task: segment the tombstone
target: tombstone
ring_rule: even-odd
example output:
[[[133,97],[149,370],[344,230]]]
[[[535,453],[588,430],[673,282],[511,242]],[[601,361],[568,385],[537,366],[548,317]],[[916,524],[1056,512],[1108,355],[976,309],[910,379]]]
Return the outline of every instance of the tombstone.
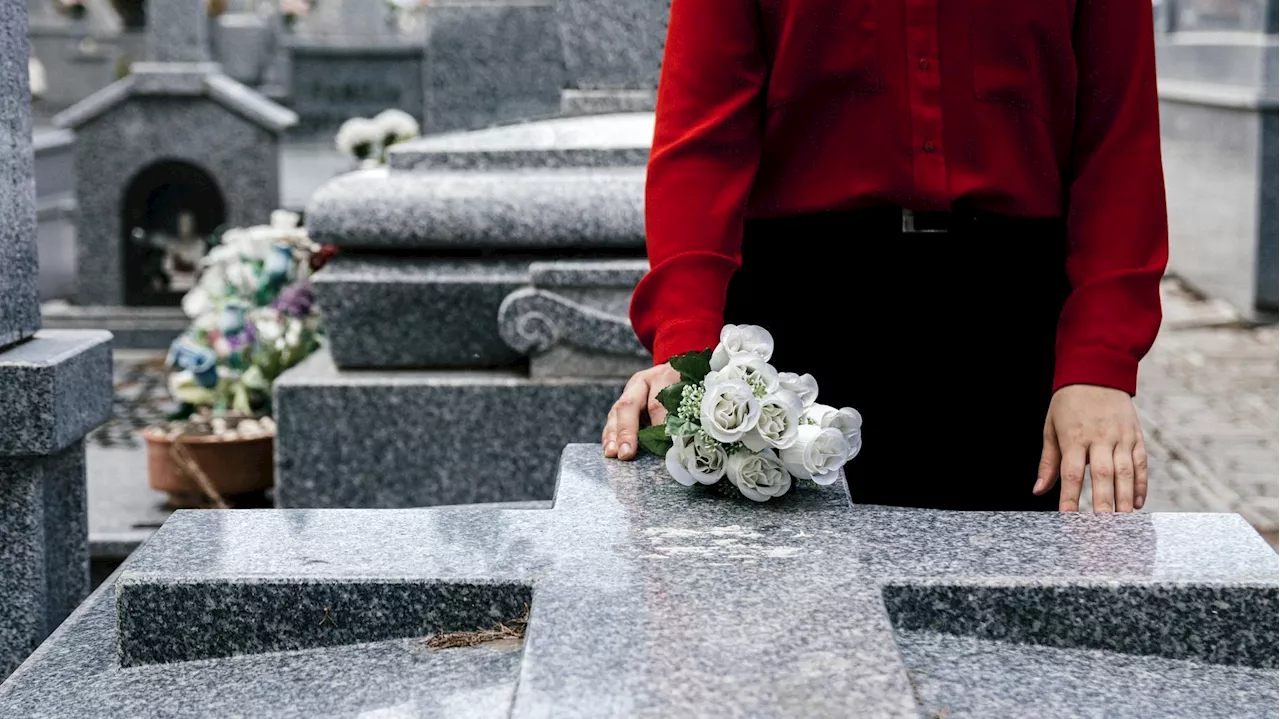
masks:
[[[1225,299],[1249,319],[1274,318],[1277,310],[1277,237],[1280,231],[1277,221],[1277,0],[1233,0],[1215,3],[1202,0],[1166,0],[1157,7],[1157,48],[1162,144],[1170,222],[1170,270],[1206,294]]]
[[[383,0],[332,0],[316,4],[311,14],[299,21],[283,39],[288,55],[290,105],[300,117],[295,134],[304,138],[329,140],[343,122],[353,117],[371,117],[388,108],[400,109],[422,122],[424,105],[423,34],[421,28],[406,31],[396,26],[387,2]]]
[[[306,212],[311,239],[343,249],[314,280],[328,339],[327,347],[276,379],[273,408],[278,427],[275,502],[282,507],[411,507],[465,502],[547,500],[552,494],[560,448],[571,442],[598,441],[603,419],[629,376],[652,363],[630,327],[626,310],[633,287],[648,266],[644,256],[643,207],[645,164],[653,130],[653,115],[642,113],[553,120],[423,138],[392,148],[388,168],[351,173],[331,180],[314,194]]]
[[[562,113],[568,115],[652,111],[656,104],[656,94],[665,42],[671,0],[559,0],[557,9],[567,71],[567,83],[562,99]]]
[[[55,11],[52,0],[27,0],[29,19],[28,35],[32,52],[43,67],[46,87],[43,93],[33,99],[33,109],[41,119],[46,119],[80,101],[118,79],[123,68],[122,62],[126,51],[120,40],[124,29],[114,10],[106,0],[88,0],[82,17],[74,18]]]
[[[83,437],[109,415],[112,400],[110,335],[105,332],[61,332],[41,329],[38,294],[35,179],[27,66],[26,7],[19,2],[0,3],[0,171],[0,301],[0,603],[0,678],[7,676],[78,604],[88,590],[87,516]]]
[[[396,510],[179,511],[0,690],[0,715],[71,715],[88,705],[103,719],[142,715],[580,717],[689,716],[895,717],[946,716],[1267,716],[1277,704],[1277,574],[1275,553],[1238,515],[1174,514],[1086,515],[901,510],[851,505],[843,481],[821,489],[810,483],[764,505],[676,485],[653,457],[633,464],[602,459],[597,445],[567,447],[553,504]],[[519,618],[529,611],[524,636],[453,649],[435,649],[425,638],[444,632],[474,632]]]
[[[187,325],[178,305],[183,294],[194,284],[200,260],[213,233],[226,227],[263,224],[280,203],[280,144],[283,132],[296,122],[296,115],[226,76],[209,58],[208,20],[203,0],[153,1],[149,5],[147,47],[152,61],[134,64],[132,74],[55,117],[59,126],[75,130],[78,266],[76,306],[46,313],[46,322],[64,327],[103,326],[118,332],[121,346],[164,347]]]

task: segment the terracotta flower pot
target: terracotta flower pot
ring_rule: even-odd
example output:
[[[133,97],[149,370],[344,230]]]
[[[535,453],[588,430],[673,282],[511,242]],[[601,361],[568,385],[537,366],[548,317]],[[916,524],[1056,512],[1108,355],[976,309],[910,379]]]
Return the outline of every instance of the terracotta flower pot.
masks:
[[[273,459],[274,435],[265,435],[248,438],[225,439],[217,436],[185,436],[181,438],[191,458],[208,479],[216,492],[224,499],[262,491],[273,486]],[[149,484],[154,490],[169,493],[173,505],[180,507],[194,507],[206,505],[210,498],[190,473],[181,468],[173,455],[173,445],[175,440],[162,431],[149,430],[142,433],[147,444]]]

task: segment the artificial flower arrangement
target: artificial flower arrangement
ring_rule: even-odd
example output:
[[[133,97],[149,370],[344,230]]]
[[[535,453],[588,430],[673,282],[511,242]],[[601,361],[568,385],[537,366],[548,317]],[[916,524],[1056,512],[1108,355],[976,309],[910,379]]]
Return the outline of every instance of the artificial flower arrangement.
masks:
[[[371,119],[358,117],[349,119],[340,126],[335,139],[335,143],[339,151],[357,161],[362,169],[386,164],[388,151],[391,146],[419,136],[420,126],[414,117],[399,109],[387,109]]]
[[[167,361],[172,371],[168,386],[173,397],[186,407],[209,409],[215,414],[230,412],[243,417],[270,413],[270,387],[275,378],[319,347],[320,319],[309,278],[331,254],[333,249],[312,244],[296,213],[280,210],[273,213],[269,225],[227,229],[203,259],[199,283],[185,295],[181,305],[193,324],[172,344]]]
[[[665,457],[666,468],[674,480],[685,486],[712,485],[760,502],[787,494],[795,481],[812,481],[820,486],[836,482],[845,463],[854,458],[862,448],[862,417],[854,408],[836,408],[818,403],[818,383],[812,375],[777,371],[770,363],[775,340],[764,328],[750,325],[726,325],[715,349],[673,356],[668,362],[680,375],[681,381],[663,389],[657,397],[668,413],[666,423],[641,429],[638,441],[647,452]]]

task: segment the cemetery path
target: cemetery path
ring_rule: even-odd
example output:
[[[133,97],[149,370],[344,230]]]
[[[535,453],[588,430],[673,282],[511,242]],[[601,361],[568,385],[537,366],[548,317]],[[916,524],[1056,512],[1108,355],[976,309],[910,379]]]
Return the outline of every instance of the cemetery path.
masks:
[[[1152,487],[1146,508],[1150,511],[1231,511],[1242,515],[1276,547],[1277,540],[1277,477],[1280,473],[1277,434],[1280,423],[1278,337],[1276,324],[1250,328],[1224,303],[1197,297],[1176,280],[1169,279],[1163,285],[1165,321],[1154,347],[1140,367],[1137,403],[1144,425],[1153,465]]]

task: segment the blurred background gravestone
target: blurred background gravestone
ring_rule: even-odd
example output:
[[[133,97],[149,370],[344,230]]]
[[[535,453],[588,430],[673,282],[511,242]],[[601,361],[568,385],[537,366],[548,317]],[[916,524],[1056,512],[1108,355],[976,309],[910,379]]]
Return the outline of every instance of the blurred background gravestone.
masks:
[[[42,330],[38,299],[35,180],[29,88],[26,7],[17,1],[0,3],[0,155],[0,275],[0,605],[0,679],[8,675],[82,600],[89,588],[86,484],[83,437],[107,417],[111,402],[111,365],[110,334],[99,331],[67,332]]]
[[[1224,298],[1250,319],[1274,318],[1277,306],[1277,45],[1277,0],[1159,0],[1154,8],[1157,31],[1157,58],[1163,150],[1171,229],[1170,270],[1209,296]]]
[[[131,75],[92,95],[55,118],[59,126],[75,131],[77,276],[75,304],[58,312],[44,311],[47,325],[67,328],[102,327],[117,333],[125,347],[166,347],[188,322],[178,305],[183,294],[193,285],[212,234],[229,226],[263,224],[280,204],[279,151],[283,132],[297,122],[294,114],[225,75],[210,59],[206,0],[152,0],[148,8],[148,62],[134,63]]]

